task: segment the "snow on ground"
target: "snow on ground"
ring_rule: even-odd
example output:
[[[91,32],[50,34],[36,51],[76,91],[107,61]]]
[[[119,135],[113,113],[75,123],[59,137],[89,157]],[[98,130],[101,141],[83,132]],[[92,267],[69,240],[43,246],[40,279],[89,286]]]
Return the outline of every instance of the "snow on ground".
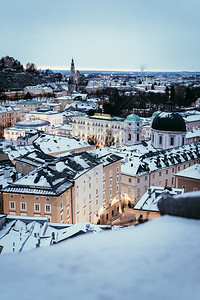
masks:
[[[199,236],[200,220],[194,220],[168,216],[165,216],[135,227],[131,227],[117,231],[108,231],[97,234],[82,235],[54,246],[12,255],[0,255],[0,265],[1,299],[18,299],[22,300],[43,299],[134,299],[140,300],[147,299],[157,300],[174,299],[186,300],[191,299],[199,299],[200,291],[199,279],[200,259],[200,240]]]

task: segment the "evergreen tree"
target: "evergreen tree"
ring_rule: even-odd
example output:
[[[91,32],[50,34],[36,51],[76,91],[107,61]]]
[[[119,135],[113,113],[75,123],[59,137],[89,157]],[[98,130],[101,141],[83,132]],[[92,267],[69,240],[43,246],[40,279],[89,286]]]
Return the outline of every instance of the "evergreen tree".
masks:
[[[172,85],[171,88],[170,95],[171,101],[173,101],[174,103],[175,99],[175,94],[176,96],[174,85]]]
[[[186,106],[190,106],[196,99],[194,91],[189,87],[187,87],[185,93],[185,104]]]

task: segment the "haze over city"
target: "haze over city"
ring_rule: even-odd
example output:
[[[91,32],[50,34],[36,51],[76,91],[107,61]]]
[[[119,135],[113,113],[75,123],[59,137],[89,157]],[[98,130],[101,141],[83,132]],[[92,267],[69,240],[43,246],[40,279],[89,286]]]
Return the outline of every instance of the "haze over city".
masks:
[[[166,1],[148,0],[127,0],[123,1],[113,0],[94,1],[90,0],[82,1],[78,0],[74,2],[63,0],[53,1],[49,0],[37,1],[22,0],[16,1],[9,1],[1,0],[1,11],[10,11],[2,15],[0,20],[1,30],[1,56],[11,55],[25,64],[30,61],[35,63],[38,68],[63,69],[69,69],[71,57],[75,58],[78,70],[110,70],[139,71],[142,64],[146,70],[175,71],[200,71],[200,60],[199,56],[200,44],[198,37],[198,26],[200,3],[196,0],[187,1],[183,0]]]

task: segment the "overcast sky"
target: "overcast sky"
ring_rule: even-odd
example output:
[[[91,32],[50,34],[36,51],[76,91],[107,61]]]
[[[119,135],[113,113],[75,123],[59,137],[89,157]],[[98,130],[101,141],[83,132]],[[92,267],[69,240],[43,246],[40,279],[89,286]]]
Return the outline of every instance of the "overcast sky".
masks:
[[[145,65],[147,70],[173,70],[200,71],[200,0],[194,0],[69,0],[0,0],[0,28],[1,36],[0,57],[7,55],[12,56],[24,65],[28,62],[33,62],[40,68],[69,69],[72,56],[74,57],[76,69],[109,70],[140,70],[140,65]]]

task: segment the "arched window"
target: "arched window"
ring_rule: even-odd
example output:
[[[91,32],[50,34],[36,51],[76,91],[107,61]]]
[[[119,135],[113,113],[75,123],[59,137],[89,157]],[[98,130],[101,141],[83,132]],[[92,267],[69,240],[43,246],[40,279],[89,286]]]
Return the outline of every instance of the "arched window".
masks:
[[[128,137],[129,142],[131,139],[131,134],[129,132]]]

